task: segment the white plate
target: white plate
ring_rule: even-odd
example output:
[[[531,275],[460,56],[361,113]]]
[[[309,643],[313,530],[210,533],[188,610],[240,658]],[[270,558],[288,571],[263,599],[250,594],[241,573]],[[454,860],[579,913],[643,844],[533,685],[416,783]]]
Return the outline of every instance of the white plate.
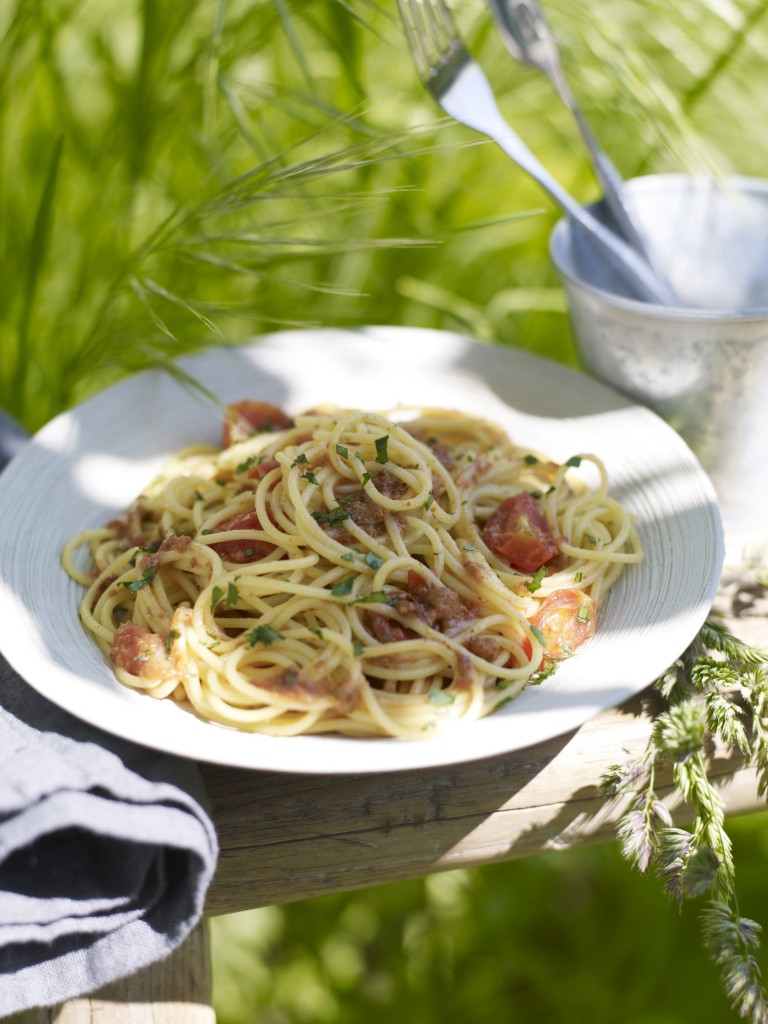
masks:
[[[594,640],[541,686],[532,687],[496,714],[441,737],[416,741],[318,736],[279,738],[244,733],[200,720],[175,705],[123,688],[77,618],[81,591],[60,569],[59,554],[65,540],[83,528],[99,525],[126,507],[174,451],[192,442],[219,440],[219,412],[162,372],[143,373],[113,387],[47,424],[0,478],[0,642],[6,658],[40,693],[75,715],[114,734],[181,756],[249,768],[314,773],[366,773],[458,763],[516,750],[576,728],[593,715],[644,688],[683,652],[707,615],[717,588],[723,557],[722,529],[713,489],[687,446],[661,419],[589,378],[517,350],[484,345],[458,335],[405,328],[378,327],[355,330],[295,331],[266,336],[245,347],[221,349],[181,361],[184,368],[227,403],[247,397],[268,399],[295,413],[324,400],[372,410],[402,405],[432,405],[480,413],[504,425],[515,441],[563,460],[579,452],[595,452],[606,462],[613,494],[635,513],[647,556],[640,566],[629,566],[605,603]]]

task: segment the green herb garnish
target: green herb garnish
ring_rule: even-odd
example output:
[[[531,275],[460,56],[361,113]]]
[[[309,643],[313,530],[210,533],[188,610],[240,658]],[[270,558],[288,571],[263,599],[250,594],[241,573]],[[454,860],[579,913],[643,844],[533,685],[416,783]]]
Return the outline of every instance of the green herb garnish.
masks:
[[[236,474],[241,474],[262,461],[262,456],[258,455],[252,455],[237,466],[235,470]]]
[[[455,702],[455,694],[445,690],[435,688],[428,691],[428,699],[430,703],[436,706],[446,706]]]
[[[267,623],[254,628],[248,633],[246,638],[248,647],[252,647],[260,643],[269,646],[276,640],[283,638],[281,633],[280,633]]]
[[[349,576],[331,588],[331,594],[335,596],[345,596],[351,592],[356,576]]]
[[[171,630],[166,638],[165,644],[166,654],[170,656],[172,648],[172,643],[174,639],[179,639],[181,635],[176,629]]]
[[[132,592],[136,592],[142,589],[153,581],[157,573],[157,568],[154,566],[149,566],[142,574],[141,579],[124,583],[123,585]]]
[[[547,573],[547,569],[546,566],[541,566],[533,576],[530,581],[526,582],[526,587],[530,593],[534,593],[540,589],[543,580]]]
[[[318,523],[336,526],[350,518],[350,516],[343,504],[340,504],[333,509],[326,511],[314,511],[310,514]]]
[[[530,629],[532,633],[541,646],[546,648],[547,644],[547,641],[545,632],[537,627],[531,625]]]
[[[388,454],[388,447],[389,435],[386,435],[375,440],[375,445],[377,454],[375,461],[380,464],[385,464],[389,461]]]
[[[354,604],[381,603],[386,603],[388,600],[387,594],[381,590],[367,594],[355,599],[350,603]]]

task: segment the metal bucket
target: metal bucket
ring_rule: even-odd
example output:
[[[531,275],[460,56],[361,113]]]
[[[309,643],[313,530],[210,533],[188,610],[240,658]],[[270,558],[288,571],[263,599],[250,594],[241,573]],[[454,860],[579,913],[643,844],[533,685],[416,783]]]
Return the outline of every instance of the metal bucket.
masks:
[[[652,262],[671,283],[682,305],[673,308],[637,301],[622,291],[621,282],[590,261],[569,219],[559,221],[549,243],[552,258],[566,289],[575,342],[587,371],[656,411],[684,437],[713,481],[727,531],[768,527],[768,181],[732,177],[719,182],[676,175],[637,178],[626,183],[627,204],[647,243]],[[600,202],[590,209],[608,224],[609,213]]]

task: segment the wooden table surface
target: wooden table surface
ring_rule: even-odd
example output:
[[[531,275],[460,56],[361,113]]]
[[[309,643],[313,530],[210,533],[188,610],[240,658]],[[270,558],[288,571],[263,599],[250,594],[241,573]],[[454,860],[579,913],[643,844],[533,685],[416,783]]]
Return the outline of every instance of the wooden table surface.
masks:
[[[601,774],[611,765],[631,759],[645,748],[660,701],[650,688],[618,707],[604,712],[574,731],[509,755],[446,768],[357,776],[313,776],[247,771],[212,765],[202,765],[221,848],[218,870],[209,891],[206,911],[211,916],[400,880],[438,871],[490,863],[610,838],[631,795],[608,802],[597,793]],[[70,1024],[98,1021],[111,1024],[203,1024],[215,1020],[210,1005],[210,966],[204,922],[174,957],[98,993],[40,1012],[39,1020]],[[716,607],[736,636],[762,648],[768,647],[768,600],[765,589],[733,576],[725,576]],[[714,750],[709,765],[709,776],[721,790],[729,815],[765,806],[757,794],[755,774],[724,750]],[[688,816],[672,791],[671,780],[662,778],[658,786],[679,824]]]

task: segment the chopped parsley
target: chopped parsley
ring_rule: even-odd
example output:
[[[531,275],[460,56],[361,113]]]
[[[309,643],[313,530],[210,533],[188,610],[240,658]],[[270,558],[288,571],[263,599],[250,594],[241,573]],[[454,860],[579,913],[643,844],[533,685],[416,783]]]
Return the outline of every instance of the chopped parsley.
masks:
[[[153,581],[156,576],[157,572],[156,566],[149,566],[142,574],[141,579],[135,580],[130,582],[126,582],[122,585],[133,592],[136,592],[142,589]]]
[[[214,586],[211,593],[210,609],[213,614],[216,608],[224,596],[224,592],[219,586]]]
[[[350,518],[349,514],[346,510],[346,502],[343,502],[331,510],[325,511],[318,510],[311,513],[312,517],[319,523],[335,526]]]
[[[343,458],[347,459],[349,457],[349,453],[347,447],[338,443],[337,443],[335,447],[336,453]]]
[[[423,506],[425,510],[429,510],[434,502],[434,498],[431,493],[425,502]]]
[[[176,629],[172,629],[166,638],[165,644],[166,654],[170,656],[172,648],[172,643],[174,639],[179,639],[181,635]]]
[[[245,472],[252,467],[260,463],[263,459],[263,457],[259,455],[252,455],[237,466],[235,472],[238,474]]]
[[[546,635],[544,631],[532,625],[530,627],[532,633],[536,639],[542,646],[542,647],[546,647],[547,645]]]
[[[371,569],[376,570],[382,566],[384,562],[382,558],[372,552],[368,551],[365,556],[364,561]]]
[[[319,482],[313,471],[308,471],[302,474],[303,478],[308,480],[311,483],[315,485],[319,485]]]
[[[214,533],[215,531],[211,529],[204,529],[202,530],[201,531],[201,535],[210,535]]]
[[[322,640],[323,638],[323,634],[321,629],[317,627],[308,627],[309,631],[315,635]]]
[[[533,465],[538,464],[539,460],[536,456],[532,454],[527,454],[524,459],[525,463],[529,465]]]
[[[230,608],[237,604],[239,597],[238,589],[234,582],[230,582],[228,585],[225,604],[225,608]]]
[[[388,599],[387,594],[382,590],[367,594],[355,599],[351,602],[352,604],[369,603],[387,603]]]
[[[541,667],[529,678],[528,685],[538,685],[553,675],[557,670],[559,663],[557,659],[553,659],[545,658]]]
[[[583,573],[582,571],[578,571],[575,575],[574,580],[575,578],[575,582],[579,583],[582,581],[583,577]]]
[[[475,546],[467,544],[463,546],[462,550],[466,551],[467,552],[475,552],[478,550]]]
[[[430,703],[436,706],[446,706],[455,702],[455,694],[448,691],[435,688],[429,690],[428,695],[428,699]]]
[[[292,468],[299,464],[308,464],[308,458],[306,454],[302,453],[299,454],[291,465],[291,469]]]
[[[372,477],[372,473],[369,471],[365,471],[361,480],[363,487],[370,481]]]
[[[577,618],[579,622],[584,623],[590,623],[590,610],[588,605],[582,604],[579,608],[577,614]]]
[[[565,464],[566,466],[576,468],[580,466],[582,461],[581,457],[577,455],[572,457],[567,460]]]
[[[364,648],[362,643],[358,640],[353,640],[353,650],[354,656],[359,658],[363,653]]]
[[[547,573],[547,569],[546,566],[541,566],[526,585],[527,590],[531,593],[534,593],[540,589],[543,580]]]
[[[339,557],[345,561],[350,562],[354,561],[354,552],[347,552]]]
[[[347,577],[331,588],[331,594],[335,596],[347,596],[351,591],[356,577],[354,575]]]
[[[269,625],[265,624],[254,628],[247,635],[247,645],[252,648],[257,644],[271,645],[275,640],[282,639],[282,634]]]
[[[389,461],[388,452],[388,447],[389,435],[385,435],[375,440],[376,453],[376,462],[383,465]]]
[[[594,546],[597,546],[597,540],[593,535],[589,534],[585,534],[585,538]]]

